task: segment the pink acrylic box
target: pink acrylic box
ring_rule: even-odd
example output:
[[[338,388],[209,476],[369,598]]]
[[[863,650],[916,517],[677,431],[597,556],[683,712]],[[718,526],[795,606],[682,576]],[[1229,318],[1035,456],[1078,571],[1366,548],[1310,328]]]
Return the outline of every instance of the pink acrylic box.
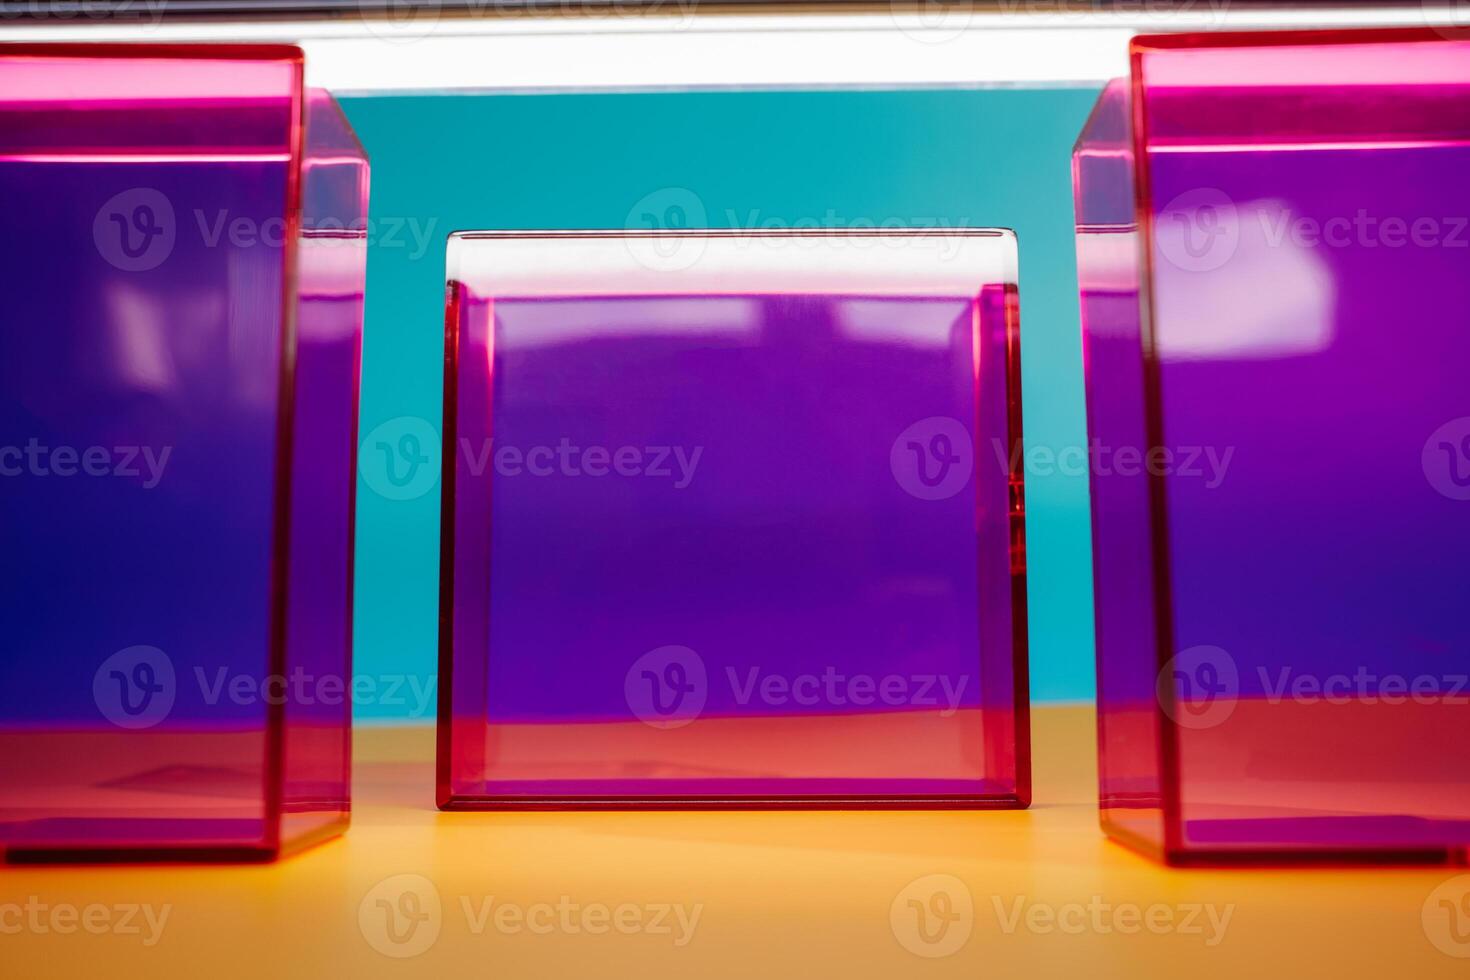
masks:
[[[1139,37],[1132,46],[1132,77],[1108,85],[1076,146],[1075,173],[1089,434],[1098,452],[1092,474],[1102,822],[1109,835],[1170,863],[1355,862],[1465,863],[1470,836],[1470,621],[1464,614],[1466,540],[1470,542],[1470,316],[1470,210],[1470,42],[1425,30]]]
[[[332,97],[304,87],[302,52],[286,46],[6,45],[0,49],[0,185],[8,204],[3,259],[8,275],[0,333],[0,548],[7,558],[0,608],[6,653],[0,661],[0,860],[11,862],[138,860],[266,860],[341,832],[348,822],[354,460],[364,282],[368,161]]]

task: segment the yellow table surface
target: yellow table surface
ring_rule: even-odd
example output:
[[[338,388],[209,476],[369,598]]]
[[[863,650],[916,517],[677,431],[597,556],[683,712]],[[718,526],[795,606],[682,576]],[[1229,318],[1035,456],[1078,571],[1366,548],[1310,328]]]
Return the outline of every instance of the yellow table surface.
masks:
[[[1103,838],[1096,821],[1093,713],[1084,708],[1044,708],[1034,711],[1036,805],[1024,812],[723,812],[439,813],[432,805],[433,732],[425,728],[366,728],[357,732],[353,827],[348,835],[273,866],[0,869],[0,977],[253,977],[680,978],[1165,977],[1470,977],[1470,875],[1444,869],[1292,870],[1168,870]]]

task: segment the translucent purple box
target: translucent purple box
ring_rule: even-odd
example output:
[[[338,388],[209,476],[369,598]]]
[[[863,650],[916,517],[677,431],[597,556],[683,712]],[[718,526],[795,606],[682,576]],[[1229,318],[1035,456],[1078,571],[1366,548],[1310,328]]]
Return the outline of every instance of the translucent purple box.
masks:
[[[0,52],[0,184],[6,203],[4,320],[0,325],[0,547],[6,559],[0,609],[6,652],[0,660],[0,861],[265,860],[341,831],[348,819],[354,462],[365,259],[367,160],[332,98],[303,87],[300,50],[276,46],[6,45]]]
[[[1015,239],[1009,231],[897,233],[462,233],[450,237],[444,437],[439,802],[445,808],[582,807],[1025,806],[1029,800],[1024,543]]]
[[[1466,862],[1470,833],[1470,618],[1465,615],[1470,506],[1470,231],[1470,43],[1425,30],[1142,37],[1132,45],[1132,77],[1108,85],[1076,147],[1075,178],[1092,474],[1102,821],[1111,836],[1172,863],[1291,861]]]

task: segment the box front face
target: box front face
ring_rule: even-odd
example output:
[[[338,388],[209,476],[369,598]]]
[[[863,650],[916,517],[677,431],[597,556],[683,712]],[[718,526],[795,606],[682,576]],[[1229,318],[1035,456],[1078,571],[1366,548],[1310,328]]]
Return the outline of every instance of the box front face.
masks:
[[[1017,659],[1024,651],[1019,534],[1013,543],[1009,452],[1019,431],[1014,386],[1014,243],[1010,237],[857,238],[464,238],[451,241],[452,317],[457,353],[453,384],[453,732],[448,791],[459,802],[944,799],[1002,803],[1017,797]]]
[[[270,837],[266,789],[269,654],[285,233],[300,66],[290,60],[233,61],[7,56],[0,59],[8,100],[0,109],[0,184],[7,200],[6,319],[0,330],[0,510],[0,544],[9,568],[0,598],[7,650],[0,662],[0,852],[260,848]]]
[[[1178,753],[1181,846],[1209,850],[1310,849],[1432,851],[1470,842],[1470,785],[1463,762],[1470,753],[1470,625],[1464,617],[1464,542],[1470,539],[1470,398],[1461,367],[1470,359],[1470,237],[1463,216],[1470,213],[1470,44],[1416,43],[1289,45],[1266,49],[1144,50],[1140,59],[1148,155],[1158,419],[1175,464],[1162,474],[1174,648],[1168,652]]]

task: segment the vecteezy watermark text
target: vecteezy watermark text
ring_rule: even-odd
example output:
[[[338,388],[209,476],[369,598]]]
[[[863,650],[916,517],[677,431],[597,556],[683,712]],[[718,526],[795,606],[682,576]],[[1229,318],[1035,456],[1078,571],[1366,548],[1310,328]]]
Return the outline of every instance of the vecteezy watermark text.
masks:
[[[345,248],[409,249],[408,258],[415,261],[428,254],[436,239],[437,218],[381,216],[348,220],[327,216],[311,218],[298,229],[283,215],[244,215],[220,208],[211,213],[195,208],[192,215],[199,246],[214,249],[228,246],[236,250],[285,248],[294,233],[311,241],[314,248]],[[171,197],[154,187],[132,187],[113,195],[98,208],[93,221],[93,240],[99,254],[112,266],[124,272],[148,272],[168,261],[183,235],[188,235],[188,223],[178,216]]]
[[[94,446],[85,447],[44,445],[37,437],[32,437],[22,446],[0,446],[0,477],[115,477],[127,479],[140,479],[144,490],[158,487],[174,447],[129,446]]]
[[[1036,900],[1024,895],[991,895],[988,902],[977,903],[965,882],[951,874],[930,874],[912,881],[897,893],[890,906],[890,925],[896,939],[907,951],[924,958],[942,958],[958,952],[969,940],[985,907],[993,916],[995,926],[1003,936],[1024,932],[1036,935],[1174,935],[1199,938],[1205,947],[1217,947],[1224,939],[1237,907],[1233,904],[1111,902],[1096,893],[1083,900],[1061,902]]]
[[[1463,249],[1470,248],[1470,216],[1408,217],[1375,215],[1360,207],[1351,217],[1344,215],[1322,218],[1294,214],[1289,208],[1274,212],[1263,209],[1258,212],[1266,244],[1277,248],[1289,240],[1299,248],[1376,248],[1397,249],[1406,247]]]
[[[1046,446],[1028,444],[1023,447],[1019,444],[1008,449],[1006,440],[994,437],[992,444],[995,459],[1004,472],[1014,472],[1017,463],[1023,460],[1027,476],[1110,476],[1133,477],[1145,475],[1162,477],[1202,479],[1206,489],[1216,489],[1224,482],[1235,453],[1235,447],[1193,446],[1168,447],[1108,446],[1092,439],[1086,446],[1074,445],[1057,450]]]
[[[1262,667],[1258,668],[1259,679],[1267,701],[1273,705],[1288,701],[1299,704],[1323,703],[1333,705],[1358,704],[1431,704],[1470,705],[1470,675],[1458,674],[1410,676],[1390,673],[1382,674],[1361,666],[1350,673],[1338,673],[1325,676],[1296,672],[1290,667],[1282,667],[1273,673]]]
[[[436,239],[437,219],[391,217],[357,219],[345,222],[329,217],[315,219],[306,232],[315,236],[328,236],[334,232],[347,234],[335,240],[364,244],[379,249],[409,248],[408,259],[416,260],[425,256]],[[231,217],[229,210],[220,209],[210,215],[196,208],[193,213],[201,240],[206,247],[214,248],[225,242],[236,248],[250,248],[262,245],[272,248],[283,248],[287,241],[288,226],[284,218],[274,217],[263,220],[240,216]],[[332,237],[320,237],[319,245],[334,241]]]
[[[1023,895],[1007,899],[995,894],[991,899],[996,920],[1002,932],[1009,935],[1022,930],[1037,935],[1066,934],[1177,935],[1199,937],[1206,947],[1214,947],[1223,941],[1236,908],[1233,903],[1221,906],[1213,903],[1153,903],[1146,905],[1128,902],[1109,902],[1099,895],[1092,895],[1085,901],[1058,903],[1032,901]]]
[[[29,895],[25,901],[0,902],[0,935],[17,935],[25,933],[36,935],[71,935],[81,932],[93,935],[114,935],[138,938],[144,947],[154,947],[161,939],[173,909],[172,904],[155,905],[147,903],[90,903],[83,905],[65,902],[55,903],[44,902],[38,895]]]
[[[461,894],[456,901],[467,933],[473,937],[495,934],[504,935],[649,936],[666,938],[675,948],[683,948],[693,940],[704,910],[703,903],[663,902],[585,902],[568,895],[529,903],[510,901],[491,895]],[[379,953],[394,958],[409,958],[424,953],[436,943],[445,925],[445,902],[434,883],[420,874],[397,874],[378,883],[365,894],[358,907],[359,928],[368,944]]]
[[[796,705],[807,707],[822,705],[833,707],[859,706],[920,707],[938,708],[940,717],[952,717],[958,710],[970,678],[963,675],[956,678],[941,674],[888,675],[846,674],[829,665],[820,674],[808,673],[792,676],[764,671],[757,665],[741,670],[726,666],[725,675],[736,702],[744,707],[752,702],[772,706]]]
[[[768,671],[759,666],[726,666],[722,673],[713,675],[727,684],[729,696],[737,705],[789,706],[839,708],[876,706],[933,709],[942,717],[949,718],[961,709],[971,677],[928,673],[875,675],[840,671],[833,665],[816,671],[791,674]],[[681,728],[699,717],[711,695],[711,675],[701,655],[686,646],[672,645],[654,649],[635,660],[623,679],[626,702],[634,715],[652,727],[663,729]]]
[[[704,455],[704,446],[666,445],[582,445],[563,435],[556,443],[521,445],[498,441],[493,436],[478,440],[462,436],[457,443],[464,470],[471,477],[480,478],[491,472],[502,478],[644,478],[669,481],[676,491],[689,488]],[[438,431],[427,420],[414,416],[402,416],[380,423],[361,440],[358,457],[359,472],[368,487],[386,499],[404,501],[424,496],[438,484],[441,463],[441,441]]]
[[[167,0],[8,0],[0,10],[0,22],[25,18],[42,18],[54,22],[60,21],[85,20],[133,23],[144,20],[152,27],[160,23]]]
[[[493,896],[472,897],[467,895],[459,898],[470,934],[479,936],[489,930],[512,935],[524,932],[536,935],[559,933],[569,935],[643,934],[669,937],[675,948],[682,948],[691,942],[703,912],[703,904],[663,903],[622,903],[615,905],[597,902],[583,903],[563,894],[555,900],[525,904],[498,900]]]
[[[138,644],[113,653],[100,664],[92,679],[93,700],[102,716],[121,729],[144,729],[154,727],[169,717],[180,698],[190,704],[251,706],[260,704],[334,707],[345,704],[401,709],[411,717],[426,717],[433,713],[438,687],[438,675],[388,674],[384,675],[312,673],[298,666],[286,674],[257,675],[235,672],[224,666],[211,668],[195,665],[191,674],[176,669],[174,659],[158,647]]]
[[[355,674],[350,677],[332,674],[312,674],[299,667],[286,674],[273,674],[262,678],[246,674],[231,673],[228,668],[220,667],[211,672],[196,666],[193,674],[205,704],[214,705],[225,702],[237,705],[271,704],[339,706],[350,701],[353,705],[406,708],[412,717],[425,717],[435,703],[438,680],[436,675],[421,676],[400,674],[378,675]]]
[[[508,477],[528,476],[541,478],[554,476],[575,477],[642,477],[672,480],[675,489],[686,489],[692,481],[704,451],[702,446],[689,447],[665,445],[605,447],[596,445],[580,446],[563,436],[555,446],[539,445],[526,448],[503,444],[496,447],[492,436],[477,443],[467,438],[460,439],[460,448],[471,476],[479,477],[492,465],[497,475]]]
[[[1239,202],[1219,188],[1198,187],[1176,195],[1159,213],[1154,226],[1159,253],[1172,265],[1187,272],[1205,273],[1221,269],[1242,251],[1263,259],[1263,250],[1289,250],[1298,253],[1319,250],[1470,249],[1470,215],[1380,214],[1361,207],[1350,214],[1301,214],[1278,198]]]
[[[1157,679],[1157,697],[1162,708],[1180,726],[1192,729],[1209,729],[1227,722],[1244,696],[1269,704],[1320,705],[1470,705],[1470,675],[1453,673],[1412,675],[1385,672],[1361,665],[1349,670],[1329,673],[1298,669],[1290,665],[1255,667],[1253,685],[1244,684],[1236,659],[1225,649],[1211,645],[1198,645],[1182,650],[1162,667]]]

